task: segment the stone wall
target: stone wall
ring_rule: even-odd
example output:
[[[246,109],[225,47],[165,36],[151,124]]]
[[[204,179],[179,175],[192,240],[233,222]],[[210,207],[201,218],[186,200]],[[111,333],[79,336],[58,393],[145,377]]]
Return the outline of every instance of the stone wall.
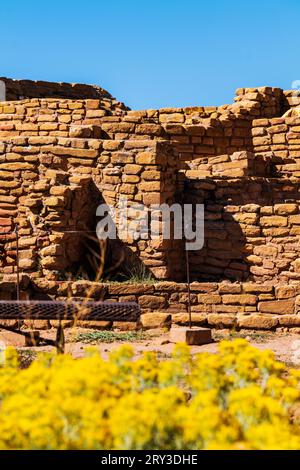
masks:
[[[19,255],[21,270],[37,276],[56,276],[58,271],[66,270],[81,259],[83,248],[81,244],[86,233],[95,232],[97,221],[95,215],[97,206],[103,201],[115,207],[123,196],[130,203],[143,203],[147,208],[150,204],[173,203],[176,189],[176,160],[168,143],[152,141],[111,141],[95,139],[64,138],[41,136],[39,137],[17,137],[2,140],[0,159],[0,211],[1,269],[3,273],[12,273],[16,268],[16,236],[14,232],[15,224],[19,225],[20,247]],[[129,234],[122,242],[148,270],[150,267],[154,275],[159,278],[180,278],[180,258],[177,251],[178,243],[172,240],[133,240]],[[136,212],[127,216],[130,222],[135,224]]]
[[[118,274],[126,266],[127,274],[150,273],[158,280],[186,281],[185,256],[182,241],[144,238],[139,240],[127,236],[99,247],[95,246],[96,208],[102,201],[117,208],[120,199],[127,198],[130,204],[143,203],[148,209],[151,204],[199,203],[205,206],[205,243],[201,251],[190,252],[190,272],[192,280],[192,311],[195,319],[211,326],[270,328],[299,326],[298,314],[300,270],[299,242],[300,232],[299,190],[300,166],[300,119],[295,98],[292,92],[270,87],[238,89],[234,104],[214,107],[167,108],[156,110],[131,111],[100,88],[88,86],[7,81],[8,96],[15,100],[0,103],[0,269],[5,278],[16,273],[16,242],[15,225],[19,225],[20,270],[29,275],[34,283],[23,295],[64,297],[70,289],[74,298],[83,298],[85,290],[83,284],[59,280],[84,275],[92,279],[101,261],[105,273]],[[145,314],[160,310],[165,316],[172,313],[173,320],[181,322],[187,311],[187,285],[173,283],[139,285],[97,284],[95,288],[101,298],[139,301]],[[139,223],[136,213],[131,211],[129,221],[138,227]],[[155,222],[161,228],[162,219]]]
[[[252,124],[253,146],[253,150],[258,159],[260,157],[268,158],[272,164],[271,174],[274,176],[280,176],[292,178],[298,178],[300,174],[300,117],[286,117],[270,119],[260,119],[254,120]]]
[[[6,92],[6,101],[22,100],[26,99],[45,98],[71,99],[75,100],[92,99],[108,101],[115,105],[117,105],[124,110],[129,109],[123,104],[114,99],[110,93],[97,85],[90,85],[74,83],[60,83],[44,81],[20,80],[15,80],[4,77],[0,77],[0,81],[5,84]]]
[[[273,178],[251,177],[253,178],[189,179],[187,183],[188,188],[185,198],[185,203],[205,203],[205,244],[203,249],[198,252],[192,250],[190,257],[192,279],[202,279],[214,281],[224,279],[245,281],[250,280],[262,283],[266,281],[280,281],[288,283],[300,279],[299,269],[300,247],[299,240],[300,232],[299,228],[300,218],[299,205],[300,201],[299,184],[297,180],[287,182],[284,178]]]
[[[191,301],[192,321],[193,325],[209,326],[215,328],[226,328],[260,330],[286,330],[292,328],[300,330],[300,283],[296,282],[288,286],[283,283],[232,283],[226,282],[216,283],[212,282],[208,283],[192,282],[191,287]],[[29,299],[62,299],[84,300],[88,291],[91,299],[115,302],[136,302],[140,305],[142,313],[141,321],[143,326],[147,328],[163,326],[169,326],[171,322],[181,325],[188,324],[188,301],[187,284],[170,282],[143,283],[137,284],[115,283],[108,284],[83,281],[70,281],[58,282],[40,279],[30,282],[24,275],[21,281],[21,297]],[[10,280],[0,283],[0,297],[8,300],[15,298],[15,283]],[[116,327],[125,329],[133,326],[128,324],[103,322],[86,323],[82,319],[75,325],[107,328]],[[49,322],[39,322],[30,323],[35,328],[46,328],[50,326]],[[72,322],[67,322],[68,326],[72,326]],[[56,322],[52,322],[52,326],[56,326]]]
[[[117,116],[124,112],[118,103],[106,98],[101,99],[75,100],[61,99],[36,99],[6,102],[0,102],[0,137],[8,137],[24,135],[29,136],[45,136],[45,135],[65,137],[101,137],[101,129],[98,125],[100,117],[113,118],[113,113]]]

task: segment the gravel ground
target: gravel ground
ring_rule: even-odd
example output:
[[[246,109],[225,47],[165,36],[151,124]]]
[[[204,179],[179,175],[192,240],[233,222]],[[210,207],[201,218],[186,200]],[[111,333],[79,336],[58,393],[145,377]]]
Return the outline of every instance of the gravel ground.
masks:
[[[69,328],[65,330],[66,342],[66,353],[70,353],[76,358],[82,357],[87,346],[92,345],[96,346],[105,358],[111,351],[119,348],[121,344],[130,343],[135,352],[136,356],[138,356],[145,351],[156,351],[161,358],[168,358],[172,352],[174,345],[168,341],[169,335],[166,331],[153,330],[147,331],[141,339],[135,338],[135,334],[129,335],[129,339],[125,341],[114,340],[113,342],[102,342],[98,340],[93,340],[95,335],[95,330],[91,330],[79,328]],[[246,338],[252,344],[262,350],[269,349],[274,352],[278,360],[285,362],[288,366],[295,366],[300,368],[300,335],[291,333],[249,332],[237,332],[233,333],[226,330],[216,330],[213,332],[214,342],[200,346],[192,346],[190,351],[194,354],[204,352],[210,352],[214,353],[217,351],[218,343],[221,339],[232,339],[238,337]],[[24,338],[11,332],[0,330],[0,339],[6,346],[10,345],[15,347],[22,352],[22,354],[34,357],[35,353],[52,350],[52,346],[24,347]],[[53,329],[40,332],[41,336],[47,338],[55,338],[56,331]],[[83,335],[83,341],[77,341],[79,334]]]

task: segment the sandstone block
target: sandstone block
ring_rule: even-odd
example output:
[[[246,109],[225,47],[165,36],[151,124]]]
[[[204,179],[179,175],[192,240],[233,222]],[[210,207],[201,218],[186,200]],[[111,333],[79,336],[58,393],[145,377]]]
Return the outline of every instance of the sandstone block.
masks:
[[[222,299],[220,295],[216,294],[198,294],[197,299],[198,297],[198,303],[203,304],[220,304],[222,301]]]
[[[162,173],[159,171],[153,170],[149,170],[151,171],[143,171],[141,175],[141,178],[148,181],[159,180],[162,178]]]
[[[163,130],[162,126],[155,124],[140,124],[136,126],[135,131],[138,134],[153,135],[157,136],[161,135]]]
[[[212,342],[211,330],[208,328],[202,328],[196,327],[198,328],[177,327],[173,327],[170,331],[169,338],[170,342],[175,343],[185,343],[189,345],[200,345],[207,344]]]
[[[299,225],[300,223],[300,214],[296,214],[298,215],[293,215],[289,217],[289,223]]]
[[[280,215],[285,215],[294,214],[298,212],[299,211],[299,207],[298,204],[275,204],[274,209],[275,214]]]
[[[139,329],[141,325],[136,322],[116,321],[114,321],[112,326],[113,328],[121,331],[135,331]]]
[[[65,268],[65,261],[67,261],[60,256],[59,257],[53,256],[47,256],[41,259],[41,264],[43,268],[51,270],[51,269],[58,270]]]
[[[263,257],[266,256],[276,257],[278,252],[278,250],[277,246],[263,245],[259,246],[254,247],[254,253],[255,255]]]
[[[122,183],[119,190],[121,194],[131,194],[131,195],[135,193],[136,189],[136,188],[134,184]]]
[[[156,155],[154,154],[156,153],[144,151],[146,152],[141,152],[136,155],[135,160],[137,164],[145,165],[150,164],[155,164],[156,162]],[[1,164],[0,167],[1,169]]]
[[[1,163],[0,166],[0,170],[13,171],[31,170],[35,170],[35,165],[25,162],[9,162],[11,163],[5,162],[7,163]]]
[[[233,218],[238,222],[250,225],[254,225],[258,222],[259,218],[258,214],[256,213],[236,213],[238,214],[234,214]]]
[[[280,285],[275,287],[275,294],[277,299],[285,299],[295,297],[296,293],[296,288],[292,285]]]
[[[176,324],[183,325],[188,325],[189,323],[189,316],[188,312],[182,312],[178,313],[173,313],[172,316],[172,322]],[[191,316],[192,324],[195,325],[203,325],[206,323],[207,315],[204,313],[191,312]]]
[[[234,315],[227,314],[223,314],[219,313],[221,314],[208,314],[207,319],[209,327],[210,326],[216,327],[219,328],[229,328],[233,327],[236,321],[236,316]]]
[[[257,300],[257,296],[256,295],[248,294],[230,294],[226,295],[222,295],[222,300],[225,305],[227,304],[231,304],[236,305],[234,304],[241,305],[256,305]]]
[[[19,265],[20,269],[28,270],[33,268],[35,265],[35,260],[31,258],[24,258],[19,260]]]
[[[264,315],[246,315],[244,316],[240,316],[238,319],[238,325],[240,328],[259,329],[273,330],[278,324],[278,319],[272,316]]]
[[[252,283],[248,282],[250,283],[243,283],[243,291],[246,293],[258,293],[256,294],[265,293],[272,293],[273,291],[273,286],[271,285],[260,284]]]
[[[288,128],[286,124],[281,124],[277,125],[271,126],[267,128],[268,133],[273,134],[285,132],[289,129]]]
[[[289,327],[299,327],[300,325],[300,315],[283,315],[279,317],[279,324],[280,326]]]
[[[170,327],[171,325],[172,318],[170,314],[163,312],[158,312],[154,311],[154,312],[142,314],[140,319],[142,327],[147,329],[156,328]]]
[[[219,293],[227,294],[225,293],[233,294],[237,294],[241,293],[242,288],[241,284],[229,283],[221,283],[219,287]]]
[[[191,292],[192,291],[201,292],[206,293],[213,292],[217,290],[218,286],[216,283],[210,283],[192,282],[190,285]]]
[[[43,248],[40,252],[41,256],[62,256],[63,254],[63,247],[60,245],[56,245],[54,244]]]
[[[273,144],[285,144],[286,142],[286,135],[284,134],[276,134],[272,136],[272,140]]]
[[[140,191],[149,192],[159,192],[161,189],[161,182],[159,181],[146,181],[148,182],[144,182],[140,183],[139,187]]]
[[[137,283],[139,284],[121,283],[111,283],[113,284],[108,284],[108,293],[111,295],[131,295],[150,294],[154,292],[154,285],[149,284]]]
[[[295,303],[295,299],[290,299],[288,300],[276,300],[272,301],[260,302],[258,306],[259,311],[263,313],[271,313],[283,315],[292,314],[294,313]]]
[[[139,297],[139,304],[142,309],[159,310],[160,308],[164,308],[166,305],[166,301],[165,297],[161,296],[149,295],[143,295]]]
[[[70,188],[69,186],[65,186],[61,185],[62,186],[52,186],[50,189],[50,194],[56,196],[60,196],[64,197],[69,195],[70,193]]]
[[[267,217],[261,217],[260,222],[261,226],[266,227],[283,227],[287,226],[287,217],[279,216],[269,216]]]
[[[296,273],[300,273],[300,260],[299,258],[297,259],[292,263],[294,270]]]
[[[179,113],[173,113],[167,114],[169,113],[163,113],[165,114],[160,113],[159,118],[159,122],[164,124],[165,123],[183,123],[185,119],[183,114]]]
[[[127,164],[124,166],[124,170],[125,174],[133,175],[137,175],[140,174],[143,168],[141,165],[131,164]]]
[[[63,207],[65,203],[64,198],[60,197],[59,197],[51,196],[53,197],[46,198],[43,202],[45,206],[54,207]]]

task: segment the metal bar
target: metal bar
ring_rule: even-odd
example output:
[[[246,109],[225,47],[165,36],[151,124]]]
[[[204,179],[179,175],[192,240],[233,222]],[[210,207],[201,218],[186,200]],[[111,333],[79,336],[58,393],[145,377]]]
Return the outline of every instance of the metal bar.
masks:
[[[186,272],[188,291],[188,310],[189,324],[189,328],[192,328],[192,324],[191,307],[191,299],[190,280],[190,275],[189,258],[189,254],[187,249],[185,247],[186,257]]]
[[[133,302],[98,302],[90,301],[86,302],[64,301],[0,301],[0,319],[14,319],[23,320],[27,319],[34,320],[44,320],[48,319],[55,320],[68,320],[107,321],[130,321],[134,322],[138,320],[140,316],[140,309],[139,305]]]
[[[17,284],[16,295],[18,302],[20,299],[20,285],[19,266],[19,234],[18,225],[17,223],[15,227],[16,241],[16,262],[17,280]]]

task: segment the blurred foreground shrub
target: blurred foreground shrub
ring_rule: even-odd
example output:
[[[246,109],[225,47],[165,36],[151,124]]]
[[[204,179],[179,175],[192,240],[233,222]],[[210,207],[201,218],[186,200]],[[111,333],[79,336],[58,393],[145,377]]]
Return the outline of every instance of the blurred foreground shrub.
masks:
[[[300,449],[299,411],[300,401],[300,372],[291,370],[287,372],[284,365],[276,361],[270,351],[258,351],[244,340],[221,341],[217,354],[202,353],[192,358],[186,345],[177,345],[171,359],[160,362],[155,353],[145,353],[141,358],[133,360],[133,352],[128,345],[111,354],[109,360],[103,360],[96,351],[88,351],[85,358],[76,360],[67,355],[42,354],[26,369],[20,370],[16,351],[7,350],[6,365],[0,368],[0,448],[5,449]]]

